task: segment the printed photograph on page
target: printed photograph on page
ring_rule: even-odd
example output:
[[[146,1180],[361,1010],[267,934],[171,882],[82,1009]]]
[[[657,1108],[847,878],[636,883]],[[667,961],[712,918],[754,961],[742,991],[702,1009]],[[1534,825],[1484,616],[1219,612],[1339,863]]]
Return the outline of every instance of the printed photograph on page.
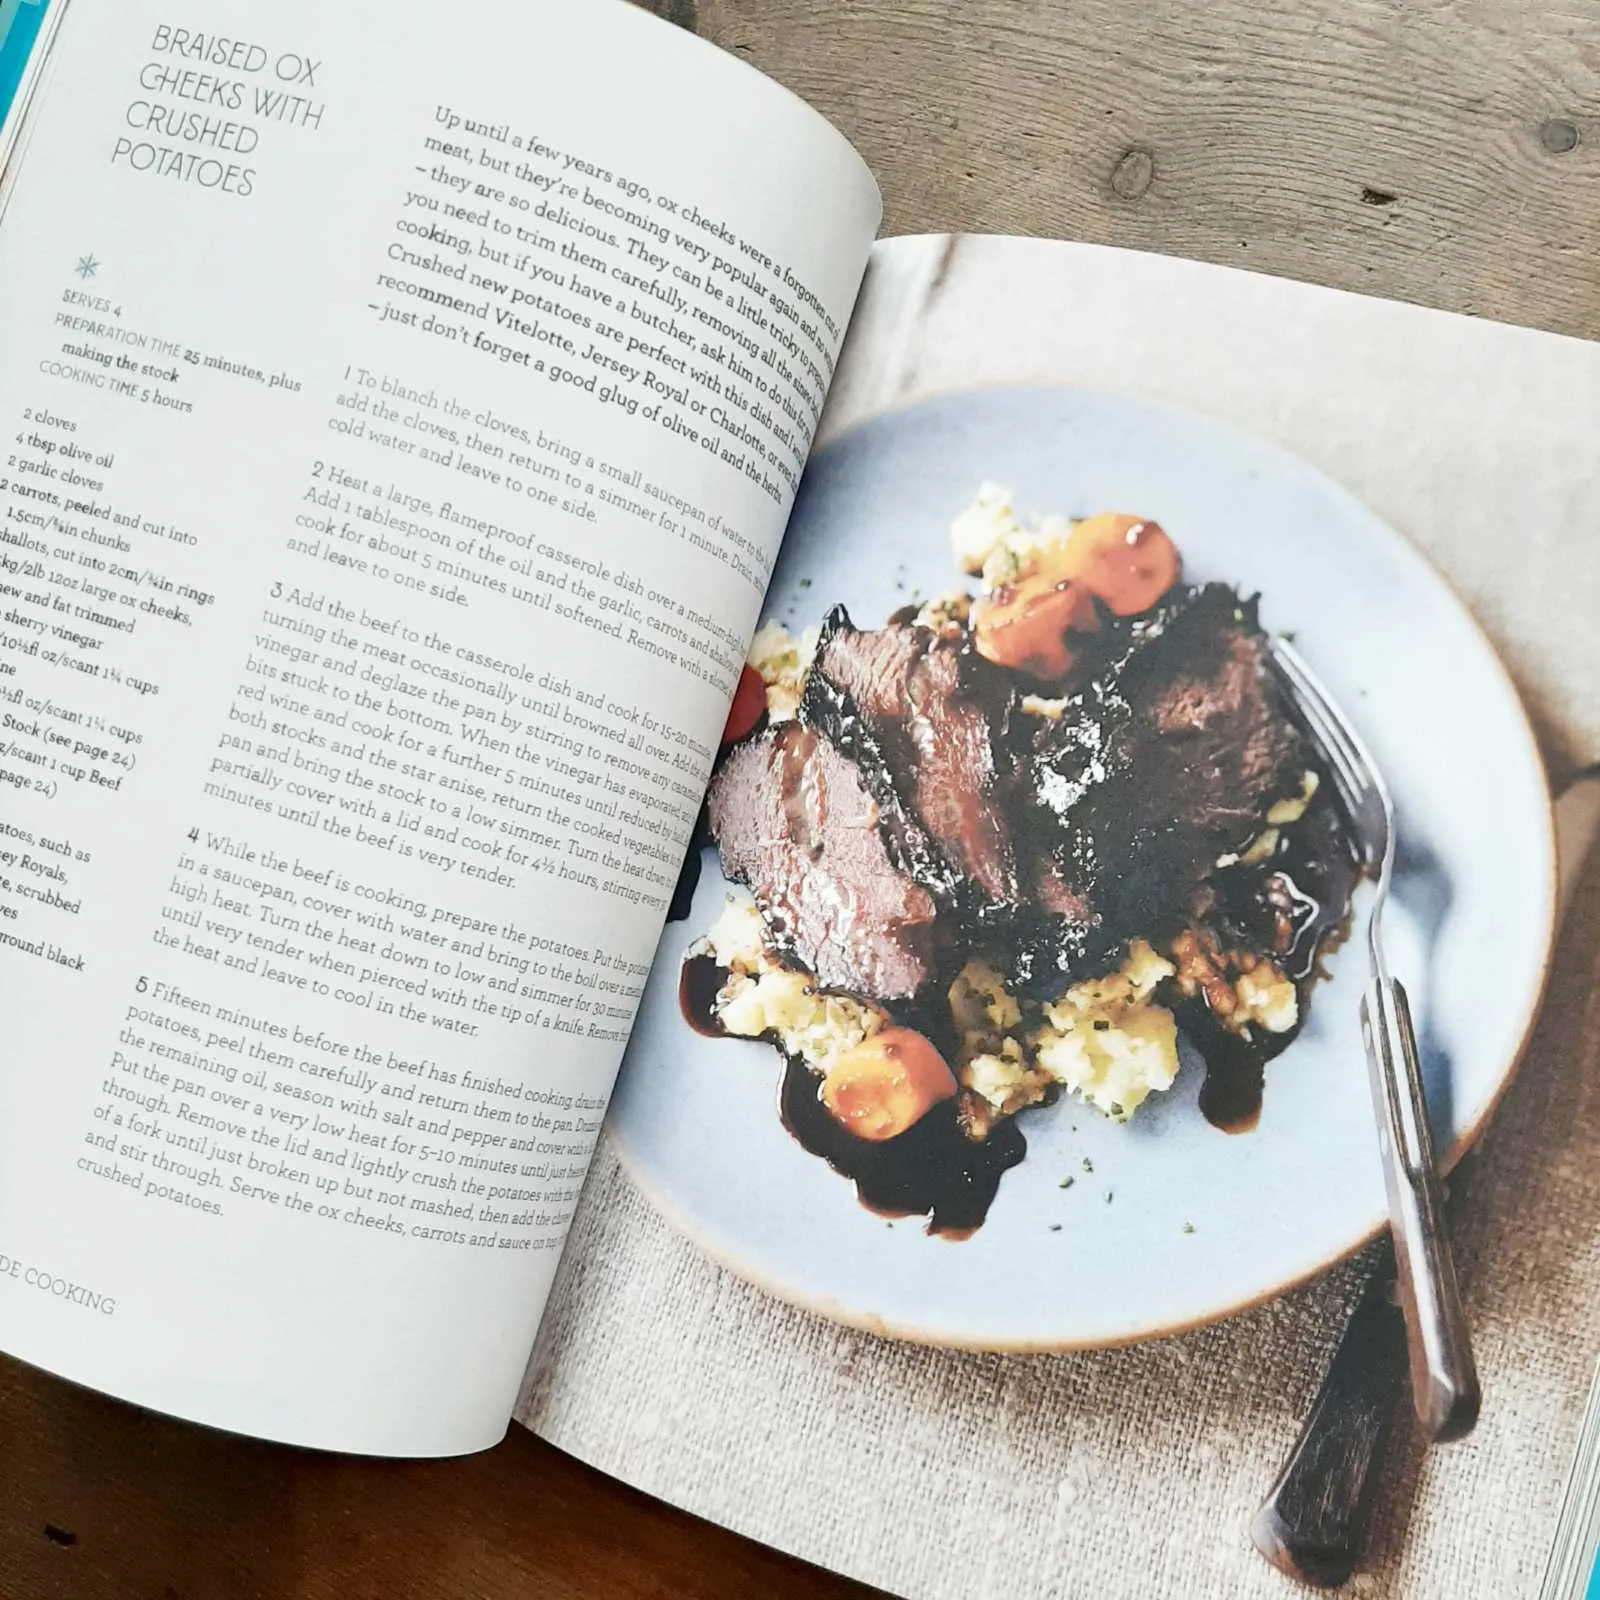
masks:
[[[1556,913],[1547,763],[1552,737],[1580,746],[1595,721],[1577,629],[1553,647],[1544,618],[1561,570],[1506,551],[1495,519],[1536,504],[1554,515],[1583,496],[1589,470],[1566,437],[1525,438],[1515,399],[1555,380],[1593,409],[1592,348],[1218,269],[1030,241],[930,237],[880,245],[742,679],[608,1120],[608,1136],[524,1403],[530,1421],[558,1443],[702,1514],[904,1594],[954,1593],[927,1561],[907,1452],[933,1450],[945,1492],[976,1486],[999,1517],[959,1519],[1014,1582],[986,1593],[1064,1593],[1039,1547],[999,1543],[1003,1524],[1097,1559],[1098,1593],[1275,1592],[1243,1529],[1291,1438],[1387,1214],[1360,1025],[1374,879],[1339,762],[1280,665],[1302,661],[1357,732],[1395,799],[1397,850],[1383,936],[1416,1018],[1435,1141],[1447,1166],[1475,1146],[1513,1081],[1549,975]],[[1117,1539],[1175,1495],[1205,1509],[1207,1551],[1251,1588],[1150,1587],[1110,1562]],[[760,1441],[796,1474],[783,1501],[741,1502],[696,1448],[735,1459]],[[822,1515],[821,1457],[855,1497],[878,1496],[905,1534],[877,1540]],[[624,1316],[627,1374],[581,1335]],[[1398,1505],[1377,1563],[1405,1571],[1413,1549]],[[1412,371],[1357,359],[1405,330]],[[715,1406],[694,1366],[710,1352],[731,1393]],[[1464,362],[1495,372],[1485,390],[1452,389]],[[1530,1564],[1533,1538],[1498,1545],[1497,1561]]]

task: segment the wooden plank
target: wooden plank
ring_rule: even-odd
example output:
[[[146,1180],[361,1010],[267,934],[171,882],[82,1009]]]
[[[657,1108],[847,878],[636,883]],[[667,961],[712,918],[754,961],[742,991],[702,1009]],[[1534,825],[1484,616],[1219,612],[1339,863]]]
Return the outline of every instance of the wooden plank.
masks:
[[[517,1428],[498,1450],[450,1462],[396,1463],[316,1454],[245,1440],[146,1413],[0,1358],[0,1600],[465,1600],[667,1600],[746,1600],[757,1595],[799,1600],[842,1600],[869,1592],[662,1505],[594,1472]]]
[[[1600,0],[1020,0],[656,0],[655,7],[789,85],[849,133],[878,175],[887,201],[886,233],[967,230],[1059,236],[1172,253],[1593,337],[1600,334]]]

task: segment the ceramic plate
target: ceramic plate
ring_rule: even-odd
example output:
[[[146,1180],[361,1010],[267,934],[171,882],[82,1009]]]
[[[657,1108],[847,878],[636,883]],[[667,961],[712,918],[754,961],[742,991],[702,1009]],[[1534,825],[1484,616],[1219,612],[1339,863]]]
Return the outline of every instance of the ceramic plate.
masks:
[[[1372,746],[1397,798],[1401,860],[1388,936],[1392,967],[1412,993],[1437,1144],[1453,1159],[1480,1130],[1513,1071],[1541,991],[1553,933],[1554,846],[1546,783],[1529,727],[1508,678],[1472,619],[1422,557],[1363,505],[1302,461],[1204,419],[1123,396],[1039,387],[955,393],[871,420],[820,451],[808,470],[766,611],[799,629],[842,600],[860,627],[876,626],[916,591],[936,595],[958,585],[946,529],[984,479],[1010,485],[1019,509],[1080,515],[1113,508],[1157,519],[1179,544],[1188,580],[1219,579],[1260,593],[1263,625],[1289,632]],[[776,1114],[781,1059],[765,1044],[699,1038],[681,1019],[676,993],[680,956],[715,918],[728,891],[709,851],[690,918],[668,926],[609,1117],[628,1171],[676,1226],[720,1262],[780,1295],[852,1324],[901,1337],[985,1349],[1067,1349],[1108,1345],[1180,1330],[1256,1304],[1333,1264],[1380,1228],[1386,1214],[1357,1012],[1366,959],[1355,941],[1333,955],[1302,1034],[1268,1069],[1263,1111],[1255,1130],[1230,1136],[1209,1125],[1196,1107],[1201,1068],[1188,1058],[1176,1084],[1119,1127],[1072,1098],[1022,1116],[1028,1156],[1006,1175],[984,1225],[964,1241],[926,1235],[919,1218],[891,1222],[858,1204],[852,1185],[788,1136]]]

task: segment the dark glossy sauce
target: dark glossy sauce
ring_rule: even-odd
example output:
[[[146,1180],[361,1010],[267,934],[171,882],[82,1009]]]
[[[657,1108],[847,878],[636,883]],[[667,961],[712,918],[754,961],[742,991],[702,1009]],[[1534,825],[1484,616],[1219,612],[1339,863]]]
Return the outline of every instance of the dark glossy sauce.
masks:
[[[1319,957],[1335,948],[1347,933],[1350,901],[1361,872],[1349,844],[1348,828],[1332,797],[1332,783],[1325,776],[1305,816],[1282,831],[1278,850],[1264,863],[1220,872],[1213,884],[1217,896],[1215,920],[1223,941],[1267,953],[1295,984],[1302,1024],[1319,971]],[[1179,1026],[1206,1063],[1206,1075],[1198,1104],[1209,1122],[1230,1134],[1250,1130],[1260,1121],[1265,1065],[1295,1041],[1301,1026],[1279,1034],[1255,1027],[1247,1036],[1223,1025],[1203,998],[1178,999],[1172,1004]]]
[[[1199,1096],[1200,1111],[1212,1125],[1227,1133],[1245,1133],[1256,1127],[1261,1114],[1265,1064],[1291,1042],[1295,1033],[1272,1034],[1258,1029],[1249,1039],[1222,1025],[1203,999],[1180,1001],[1174,1010],[1179,1026],[1204,1059],[1206,1074]]]
[[[706,808],[702,806],[686,850],[665,919],[669,923],[688,920],[700,879],[704,852],[712,843]]]
[[[801,1060],[788,1059],[779,1099],[784,1124],[804,1148],[828,1161],[835,1170],[854,1181],[859,1199],[868,1208],[886,1216],[927,1215],[929,1232],[956,1238],[967,1237],[983,1222],[1005,1172],[1023,1160],[1027,1143],[1012,1119],[1000,1122],[984,1142],[968,1139],[956,1119],[956,1100],[941,1101],[902,1135],[879,1143],[856,1138],[837,1122],[819,1098],[820,1080]]]
[[[1005,1172],[1020,1162],[1027,1151],[1024,1137],[1011,1120],[1000,1123],[983,1143],[968,1139],[957,1121],[955,1099],[938,1103],[910,1129],[894,1139],[874,1142],[856,1137],[837,1121],[820,1099],[821,1079],[800,1060],[788,1056],[779,1098],[783,1124],[807,1151],[820,1157],[855,1183],[860,1200],[867,1208],[887,1216],[927,1215],[929,1232],[955,1238],[967,1237],[983,1222]],[[715,1038],[729,1037],[715,1016],[715,1001],[729,974],[708,954],[686,958],[680,974],[679,1001],[684,1020],[698,1035]]]
[[[957,1119],[957,1099],[940,1102],[903,1135],[881,1142],[859,1139],[834,1118],[820,1098],[821,1079],[802,1062],[786,1056],[779,1103],[784,1125],[800,1144],[853,1182],[862,1205],[885,1216],[926,1216],[928,1231],[952,1238],[967,1237],[983,1223],[1006,1171],[1023,1160],[1027,1146],[1014,1118],[1000,1119],[983,1142],[968,1138]],[[1319,962],[1347,933],[1351,897],[1362,873],[1351,849],[1349,828],[1326,777],[1302,819],[1281,831],[1277,849],[1269,860],[1230,868],[1213,875],[1205,920],[1226,948],[1266,954],[1296,985],[1302,1022],[1320,971]],[[1203,997],[1184,998],[1170,984],[1157,1000],[1173,1009],[1180,1030],[1206,1063],[1198,1105],[1209,1122],[1228,1134],[1249,1131],[1260,1121],[1266,1065],[1292,1043],[1300,1031],[1235,1030],[1222,1023]],[[680,1005],[687,1023],[703,1037],[728,1037],[715,1015],[715,1000],[729,974],[712,957],[689,956],[680,976]],[[817,836],[827,803],[809,771],[809,743],[785,762],[779,776],[792,831],[803,845]],[[952,1060],[948,1018],[929,1007],[926,1015],[897,1015],[896,1021],[924,1032]],[[852,706],[841,698],[840,731],[867,745]],[[703,818],[689,856],[697,873],[699,850],[708,840]],[[685,912],[693,883],[688,862],[679,896]]]
[[[680,1009],[685,1020],[696,1033],[709,1038],[723,1038],[728,1036],[715,1013],[715,1001],[730,973],[710,955],[697,955],[686,958],[681,969],[679,991]]]

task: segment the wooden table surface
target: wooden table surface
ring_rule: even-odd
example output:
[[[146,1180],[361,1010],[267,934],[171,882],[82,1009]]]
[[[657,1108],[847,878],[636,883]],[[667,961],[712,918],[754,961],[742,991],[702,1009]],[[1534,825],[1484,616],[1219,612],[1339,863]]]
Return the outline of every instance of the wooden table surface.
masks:
[[[889,233],[958,229],[1055,235],[1164,251],[1600,338],[1600,0],[892,0],[655,0],[655,9],[744,57],[801,93],[853,137],[883,183]],[[408,1465],[342,1460],[243,1441],[156,1418],[0,1359],[0,1600],[543,1600],[779,1596],[800,1600],[867,1593],[625,1490],[516,1430],[499,1450],[458,1462]]]

